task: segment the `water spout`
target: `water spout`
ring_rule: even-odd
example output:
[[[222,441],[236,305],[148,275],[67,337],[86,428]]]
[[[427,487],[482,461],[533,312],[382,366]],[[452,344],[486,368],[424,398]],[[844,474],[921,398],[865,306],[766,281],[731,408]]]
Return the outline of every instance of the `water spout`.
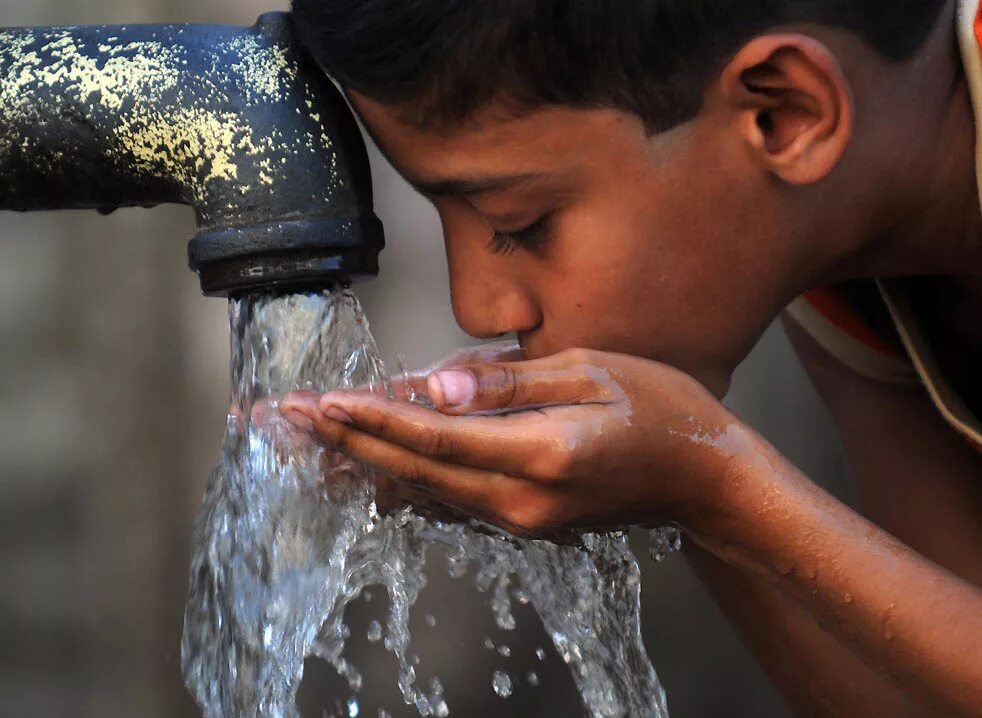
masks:
[[[190,267],[198,272],[205,294],[227,296],[253,291],[296,291],[325,288],[378,273],[378,255],[384,244],[381,224],[374,214],[367,154],[355,121],[338,90],[299,46],[289,14],[271,12],[250,28],[205,25],[151,25],[0,29],[0,208],[23,211],[74,208],[109,212],[121,207],[179,203],[193,206],[199,230],[189,247]]]

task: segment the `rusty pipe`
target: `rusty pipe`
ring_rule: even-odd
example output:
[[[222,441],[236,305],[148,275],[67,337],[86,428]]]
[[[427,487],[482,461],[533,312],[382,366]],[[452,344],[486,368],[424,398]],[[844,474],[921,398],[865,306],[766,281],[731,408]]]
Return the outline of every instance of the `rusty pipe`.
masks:
[[[193,206],[199,231],[189,244],[189,264],[199,275],[204,293],[225,296],[254,291],[299,291],[323,288],[376,274],[384,241],[381,223],[374,214],[367,152],[353,117],[338,90],[299,46],[289,13],[269,13],[250,28],[209,25],[151,25],[0,29],[0,209],[27,211],[85,207],[108,213],[120,207],[180,203]]]

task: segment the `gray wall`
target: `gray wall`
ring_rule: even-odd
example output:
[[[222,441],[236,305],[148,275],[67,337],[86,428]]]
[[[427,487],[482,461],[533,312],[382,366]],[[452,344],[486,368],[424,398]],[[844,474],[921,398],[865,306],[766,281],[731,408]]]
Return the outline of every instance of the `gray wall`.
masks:
[[[223,302],[200,298],[195,278],[184,266],[184,243],[194,231],[189,210],[174,207],[120,212],[108,218],[82,213],[31,215],[0,214],[0,636],[0,715],[47,717],[193,716],[196,712],[183,691],[178,656],[191,524],[206,478],[216,460],[228,394],[226,317]],[[761,674],[680,557],[656,566],[645,557],[643,536],[637,549],[644,569],[644,636],[669,692],[673,715],[684,718],[722,715],[780,716],[785,713]],[[390,235],[381,279],[358,289],[387,358],[403,353],[409,366],[421,366],[468,340],[453,326],[439,226],[433,213],[373,152],[378,208]],[[490,674],[502,661],[480,645],[492,629],[484,598],[435,572],[421,602],[438,617],[438,630],[417,629],[426,672],[443,678],[457,715],[570,716],[569,683],[553,658],[542,672],[547,684],[504,703],[490,693]],[[779,329],[774,328],[742,368],[729,402],[818,481],[842,491],[841,457],[831,426]],[[192,20],[249,23],[266,6],[251,0],[0,0],[0,25]],[[331,715],[338,683],[320,667],[313,664],[303,690],[305,716]],[[516,636],[505,636],[516,656],[528,654],[545,639],[529,616]],[[387,655],[364,655],[382,676],[391,668]],[[366,704],[386,698],[383,687],[366,694]],[[363,626],[368,610],[358,609],[351,623]]]

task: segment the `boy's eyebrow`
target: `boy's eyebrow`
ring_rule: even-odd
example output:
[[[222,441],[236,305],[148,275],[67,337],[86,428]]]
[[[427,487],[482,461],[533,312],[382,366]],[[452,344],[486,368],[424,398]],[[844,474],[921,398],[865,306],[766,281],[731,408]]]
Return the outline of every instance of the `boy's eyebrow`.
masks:
[[[435,180],[437,181],[406,177],[407,181],[423,194],[433,196],[467,196],[502,191],[538,179],[542,175],[532,174],[522,174],[519,175],[481,176]]]

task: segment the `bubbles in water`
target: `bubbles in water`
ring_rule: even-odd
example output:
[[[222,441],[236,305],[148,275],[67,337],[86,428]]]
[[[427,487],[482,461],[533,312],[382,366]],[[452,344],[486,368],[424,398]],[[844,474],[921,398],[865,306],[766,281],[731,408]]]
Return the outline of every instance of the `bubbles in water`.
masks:
[[[442,685],[438,678],[432,678],[430,686],[430,693],[429,698],[432,714],[438,718],[446,718],[450,713],[449,708],[443,697],[444,690]]]
[[[498,646],[498,653],[503,657],[507,658],[511,656],[511,650],[509,646],[505,645]]]
[[[371,642],[378,642],[382,637],[383,633],[381,625],[377,620],[372,620],[368,627],[366,639]]]
[[[535,654],[539,661],[545,661],[546,654],[543,648],[540,647],[536,649]]]
[[[347,703],[347,714],[348,718],[357,718],[360,710],[358,701],[354,698],[350,698]]]
[[[435,627],[437,623],[436,617],[432,614],[427,614],[424,619],[427,626],[431,628]]]
[[[350,632],[344,621],[345,607],[370,587],[382,587],[389,599],[384,645],[398,664],[398,687],[404,701],[422,716],[450,714],[438,681],[421,691],[410,654],[410,612],[426,582],[424,571],[427,545],[446,551],[449,575],[461,578],[476,566],[475,584],[488,594],[493,617],[500,630],[515,630],[512,601],[531,604],[569,667],[588,716],[665,716],[664,695],[640,639],[639,568],[623,534],[584,535],[579,546],[515,539],[481,523],[453,524],[426,521],[407,508],[382,516],[374,503],[374,484],[369,470],[298,431],[279,417],[276,401],[287,392],[361,387],[369,391],[390,392],[388,379],[359,304],[349,291],[324,294],[249,297],[231,302],[233,395],[220,464],[210,480],[196,529],[181,659],[187,684],[207,718],[298,718],[295,700],[306,656],[317,656],[331,664],[357,694],[363,685],[359,671],[342,656]],[[499,671],[493,682],[497,695],[511,695],[511,677]],[[380,625],[368,627],[368,636],[383,637]],[[346,710],[361,710],[353,697]]]
[[[649,554],[653,561],[660,562],[664,561],[668,556],[681,550],[682,546],[682,535],[680,530],[674,527],[668,526],[652,530],[649,535]]]
[[[513,688],[511,678],[506,672],[500,671],[495,671],[492,678],[492,687],[494,691],[499,697],[506,698],[511,696]]]
[[[536,672],[532,671],[529,671],[526,676],[526,680],[531,687],[538,687],[540,683],[540,680]]]

